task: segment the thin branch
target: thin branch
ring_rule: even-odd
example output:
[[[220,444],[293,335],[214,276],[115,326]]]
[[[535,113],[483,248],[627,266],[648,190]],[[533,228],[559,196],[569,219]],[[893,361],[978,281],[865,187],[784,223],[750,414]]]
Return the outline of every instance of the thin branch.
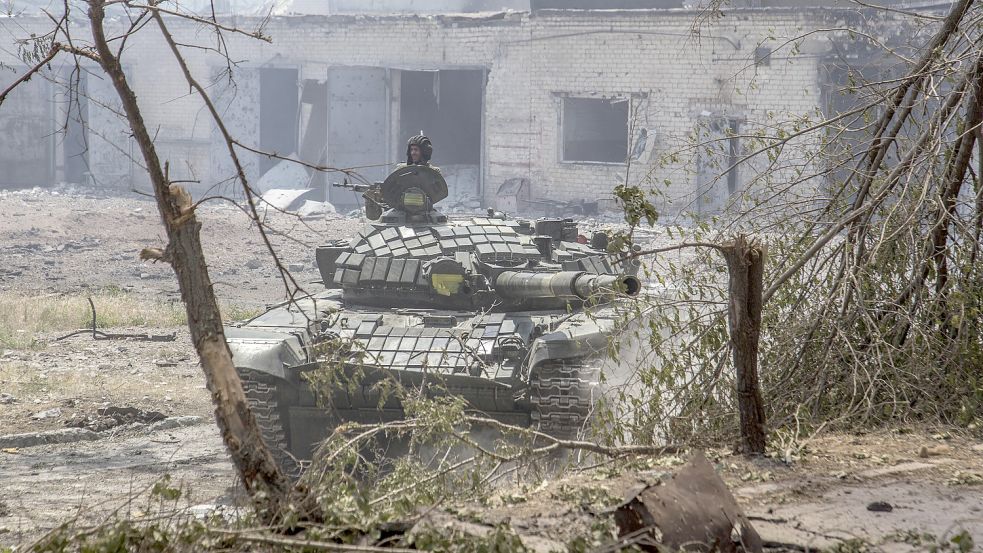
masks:
[[[295,548],[309,549],[350,553],[420,553],[415,549],[344,544],[320,540],[314,540],[255,533],[257,531],[239,531],[210,528],[206,530],[212,534],[224,536],[235,540],[252,543],[257,543]]]
[[[61,45],[55,41],[46,56],[26,72],[0,93],[0,106],[8,95],[19,85],[30,80],[35,74],[41,71],[44,67],[48,65],[61,50]]]
[[[268,36],[259,31],[247,31],[234,27],[223,25],[214,20],[172,10],[153,5],[140,4],[127,1],[123,3],[130,8],[150,11],[156,15],[164,14],[182,18],[202,24],[210,26],[217,29],[242,35],[269,43],[272,43],[272,39]]]

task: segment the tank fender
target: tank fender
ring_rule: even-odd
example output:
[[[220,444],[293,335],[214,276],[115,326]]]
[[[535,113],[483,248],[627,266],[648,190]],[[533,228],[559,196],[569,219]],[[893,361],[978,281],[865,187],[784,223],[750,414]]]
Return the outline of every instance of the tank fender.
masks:
[[[268,331],[252,331],[234,328],[226,328],[226,337],[233,356],[233,362],[237,368],[249,369],[262,374],[266,374],[281,379],[286,379],[286,367],[301,365],[307,362],[307,355],[299,337],[295,335]]]
[[[557,330],[545,334],[537,339],[531,344],[529,358],[528,367],[531,368],[546,360],[600,357],[607,355],[611,335],[614,325],[613,320],[599,319],[581,322],[590,324],[575,324],[572,320],[562,325]]]

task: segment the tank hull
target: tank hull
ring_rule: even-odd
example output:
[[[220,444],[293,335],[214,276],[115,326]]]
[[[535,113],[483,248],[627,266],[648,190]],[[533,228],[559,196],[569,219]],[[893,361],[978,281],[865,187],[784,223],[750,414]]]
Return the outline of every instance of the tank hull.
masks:
[[[425,389],[432,394],[451,394],[465,399],[472,412],[513,425],[548,427],[556,433],[571,435],[586,420],[587,412],[569,401],[597,387],[596,361],[604,357],[623,314],[616,303],[593,309],[590,314],[561,311],[530,311],[503,313],[478,313],[437,310],[387,310],[345,305],[338,290],[333,290],[277,308],[245,324],[227,329],[227,337],[240,373],[276,385],[276,401],[283,438],[282,448],[298,459],[310,459],[317,445],[342,422],[377,423],[402,419],[405,414],[398,400],[382,393],[379,381],[388,378],[408,388]],[[342,353],[331,344],[348,344]],[[327,383],[322,375],[329,374],[334,380]]]

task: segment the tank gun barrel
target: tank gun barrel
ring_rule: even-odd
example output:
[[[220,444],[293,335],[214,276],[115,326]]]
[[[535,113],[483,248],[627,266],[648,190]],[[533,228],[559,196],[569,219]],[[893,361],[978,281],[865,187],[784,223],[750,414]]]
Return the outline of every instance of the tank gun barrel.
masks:
[[[515,299],[534,298],[565,298],[585,300],[601,297],[634,296],[638,294],[642,285],[636,276],[624,274],[617,275],[603,274],[595,274],[578,271],[546,272],[524,271],[503,271],[495,281],[495,289],[501,296]]]

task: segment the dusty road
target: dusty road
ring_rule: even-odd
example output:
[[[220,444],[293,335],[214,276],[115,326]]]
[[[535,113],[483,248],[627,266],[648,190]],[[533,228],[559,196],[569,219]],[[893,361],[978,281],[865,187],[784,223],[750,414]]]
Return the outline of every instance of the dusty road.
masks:
[[[186,488],[181,500],[186,505],[234,504],[240,492],[212,422],[210,401],[185,329],[180,325],[181,309],[168,267],[138,261],[140,248],[162,245],[154,204],[145,199],[28,191],[0,193],[0,312],[0,344],[0,444],[9,435],[69,430],[87,438],[62,444],[0,446],[0,546],[22,543],[74,516],[94,523],[120,507],[139,513],[147,496],[128,502],[166,474]],[[957,551],[951,539],[964,531],[978,544],[983,543],[983,451],[979,440],[915,428],[908,434],[887,433],[865,436],[828,436],[799,444],[791,464],[769,460],[753,463],[723,452],[712,452],[718,467],[767,539],[808,547],[824,547],[856,537],[889,551],[922,550],[940,542]],[[213,280],[228,317],[243,316],[282,299],[283,288],[258,235],[244,214],[229,205],[204,206],[199,213]],[[359,221],[343,218],[302,221],[280,215],[271,216],[272,238],[285,264],[292,267],[302,283],[317,280],[312,251],[319,241],[353,235]],[[96,341],[87,335],[56,339],[86,322],[86,295],[95,296],[106,321],[122,321],[123,327],[106,330],[176,336],[172,342]],[[890,504],[890,511],[868,508],[879,502]]]
[[[115,510],[121,509],[137,516],[152,510],[148,490],[166,474],[170,477],[168,486],[182,489],[180,505],[198,509],[203,513],[216,504],[233,506],[239,503],[241,488],[237,484],[217,430],[209,423],[160,431],[132,430],[94,441],[83,441],[70,444],[38,446],[0,455],[0,544],[12,545],[33,540],[63,522],[77,518],[81,523],[98,523]]]

